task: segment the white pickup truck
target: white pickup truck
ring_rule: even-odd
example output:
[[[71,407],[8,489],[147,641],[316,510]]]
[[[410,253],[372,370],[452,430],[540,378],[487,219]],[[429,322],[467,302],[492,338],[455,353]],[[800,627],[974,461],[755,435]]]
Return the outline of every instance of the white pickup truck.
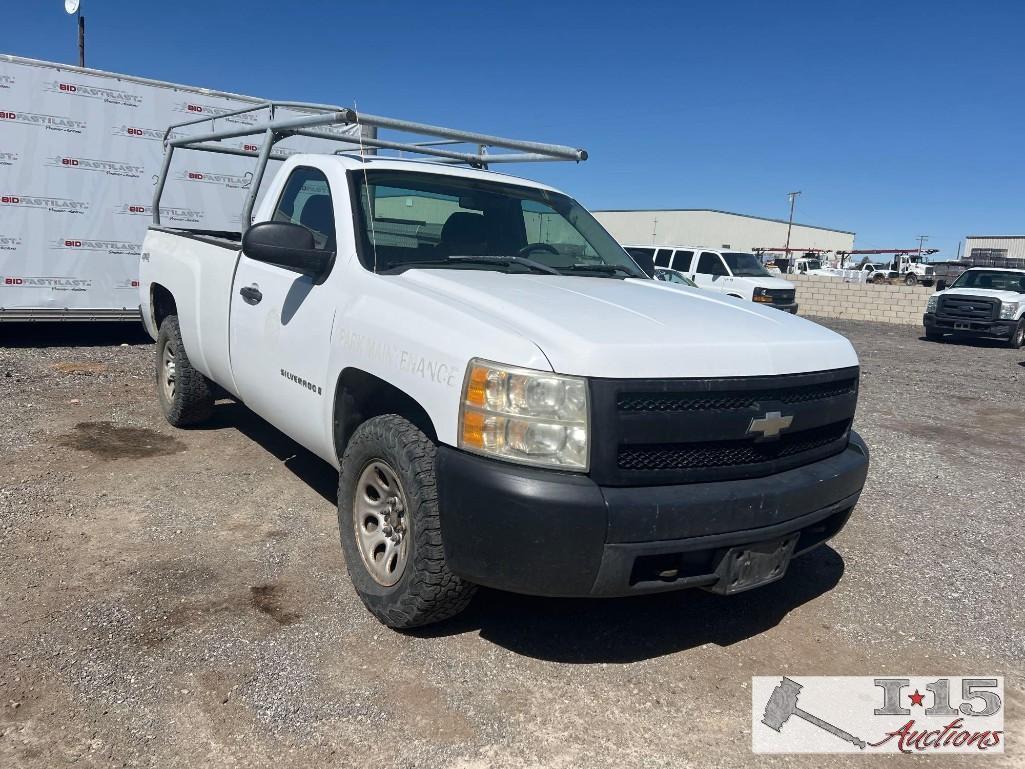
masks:
[[[923,321],[927,339],[941,341],[947,333],[957,338],[994,338],[1003,340],[1012,349],[1021,348],[1025,342],[1025,270],[986,267],[969,269],[961,274],[949,288],[938,291],[928,299]]]
[[[240,234],[189,231],[159,225],[160,182],[141,261],[141,312],[156,347],[157,395],[167,419],[176,426],[202,423],[223,393],[241,402],[339,470],[338,519],[342,549],[353,584],[368,609],[389,627],[409,627],[441,620],[462,610],[478,585],[544,596],[620,596],[692,587],[730,594],[782,578],[790,559],[824,542],[842,529],[862,492],[869,452],[852,428],[859,385],[858,358],[847,339],[811,322],[764,307],[650,280],[582,205],[551,187],[479,168],[506,159],[585,158],[584,152],[323,108],[316,126],[354,122],[519,151],[462,156],[441,146],[368,138],[367,145],[436,155],[441,163],[356,154],[288,156],[250,214],[273,141],[262,146]],[[166,175],[173,150],[204,149],[248,131],[270,137],[323,131],[271,122],[167,142]]]

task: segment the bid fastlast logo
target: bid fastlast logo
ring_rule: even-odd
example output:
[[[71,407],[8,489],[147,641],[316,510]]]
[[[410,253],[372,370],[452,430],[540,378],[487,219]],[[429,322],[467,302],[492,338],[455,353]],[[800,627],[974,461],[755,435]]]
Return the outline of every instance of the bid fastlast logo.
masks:
[[[77,83],[62,81],[51,81],[45,84],[44,90],[48,92],[100,100],[107,104],[134,107],[139,106],[143,100],[142,96],[120,89],[91,85],[84,83]]]
[[[966,677],[899,677],[888,678],[807,676],[798,678],[761,676],[752,678],[752,750],[758,753],[819,753],[866,752],[908,754],[937,753],[1004,753],[1003,678],[994,676]]]
[[[251,184],[253,177],[253,172],[247,172],[242,175],[237,175],[195,170],[189,170],[178,173],[177,179],[193,183],[216,184],[231,189],[247,189]]]
[[[80,134],[86,129],[86,122],[63,116],[10,110],[0,108],[0,121],[12,122],[51,131]]]
[[[78,157],[59,156],[49,159],[47,166],[75,170],[101,172],[109,176],[115,176],[133,178],[140,178],[144,169],[140,166],[113,160]]]
[[[13,207],[45,209],[54,213],[85,213],[88,209],[90,204],[86,201],[79,201],[71,199],[45,196],[6,194],[0,194],[0,206],[9,206]]]
[[[92,239],[61,238],[51,246],[51,250],[64,250],[98,252],[105,252],[112,255],[137,255],[141,253],[141,244],[125,241]]]

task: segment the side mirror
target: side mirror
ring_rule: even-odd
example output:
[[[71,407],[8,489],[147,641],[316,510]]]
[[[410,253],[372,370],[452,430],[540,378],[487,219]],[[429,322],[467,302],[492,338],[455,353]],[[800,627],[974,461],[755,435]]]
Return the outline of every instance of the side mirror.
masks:
[[[248,228],[242,237],[242,251],[249,258],[301,273],[319,277],[327,271],[334,256],[333,252],[317,250],[312,232],[301,225],[290,222],[278,222],[270,221],[255,224]]]
[[[936,283],[936,291],[942,291],[947,288],[947,284],[945,280],[938,280]]]

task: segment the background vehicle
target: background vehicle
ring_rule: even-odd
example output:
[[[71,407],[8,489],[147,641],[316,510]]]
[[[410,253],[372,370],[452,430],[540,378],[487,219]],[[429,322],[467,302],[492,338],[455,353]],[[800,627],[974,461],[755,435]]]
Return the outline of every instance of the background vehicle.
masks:
[[[318,107],[311,118],[266,121],[244,130],[275,137],[336,124],[386,128],[472,144],[473,152],[457,152],[450,146],[363,138],[365,143],[467,163],[473,168],[357,154],[298,155],[288,158],[253,209],[273,141],[262,147],[241,218],[245,233],[180,230],[161,225],[160,189],[180,150],[207,149],[225,133],[192,134],[169,142],[142,257],[140,297],[147,329],[157,340],[157,390],[164,413],[174,426],[198,423],[211,414],[213,390],[221,388],[339,470],[338,522],[347,568],[362,602],[385,624],[403,628],[438,621],[461,611],[479,584],[528,594],[607,597],[700,586],[726,595],[781,579],[791,558],[831,538],[848,520],[866,479],[869,453],[852,429],[859,379],[858,358],[846,338],[798,317],[651,280],[580,204],[550,187],[485,170],[483,165],[523,159],[586,159],[581,149],[492,137],[364,114],[340,107]],[[513,151],[486,154],[479,144]]]
[[[929,340],[941,340],[948,332],[957,337],[982,337],[1003,339],[1011,348],[1020,348],[1025,342],[1025,270],[986,267],[969,269],[961,274],[950,287],[939,291],[929,298],[923,320],[926,335]]]
[[[688,277],[700,287],[738,298],[774,307],[792,313],[797,313],[796,290],[794,284],[772,276],[754,254],[695,247],[630,245],[625,248],[642,266],[647,262],[651,264],[653,269],[657,267],[670,268]]]
[[[161,167],[166,126],[176,121],[222,115],[221,128],[246,127],[253,118],[247,113],[232,116],[225,113],[263,102],[250,97],[0,54],[0,287],[0,321],[139,320],[137,296],[140,249],[151,213],[153,187]],[[165,222],[211,230],[239,230],[238,196],[251,185],[252,171],[241,169],[230,154],[208,154],[195,165],[179,169],[166,181]],[[301,150],[323,150],[323,140],[294,136],[276,147],[279,158]],[[260,146],[262,137],[230,141],[227,151]],[[288,106],[281,106],[281,117],[302,114]],[[356,127],[334,128],[355,135]]]

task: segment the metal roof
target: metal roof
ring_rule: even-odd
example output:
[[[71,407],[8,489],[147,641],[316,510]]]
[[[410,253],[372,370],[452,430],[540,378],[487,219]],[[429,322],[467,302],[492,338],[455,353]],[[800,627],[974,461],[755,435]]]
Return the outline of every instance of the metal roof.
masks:
[[[734,212],[715,209],[683,208],[660,208],[658,209],[591,209],[595,213],[652,213],[691,212],[714,213],[783,224],[788,224],[787,220],[778,219]],[[792,225],[803,227],[841,233],[855,236],[855,232],[820,226],[800,223],[795,221]]]

